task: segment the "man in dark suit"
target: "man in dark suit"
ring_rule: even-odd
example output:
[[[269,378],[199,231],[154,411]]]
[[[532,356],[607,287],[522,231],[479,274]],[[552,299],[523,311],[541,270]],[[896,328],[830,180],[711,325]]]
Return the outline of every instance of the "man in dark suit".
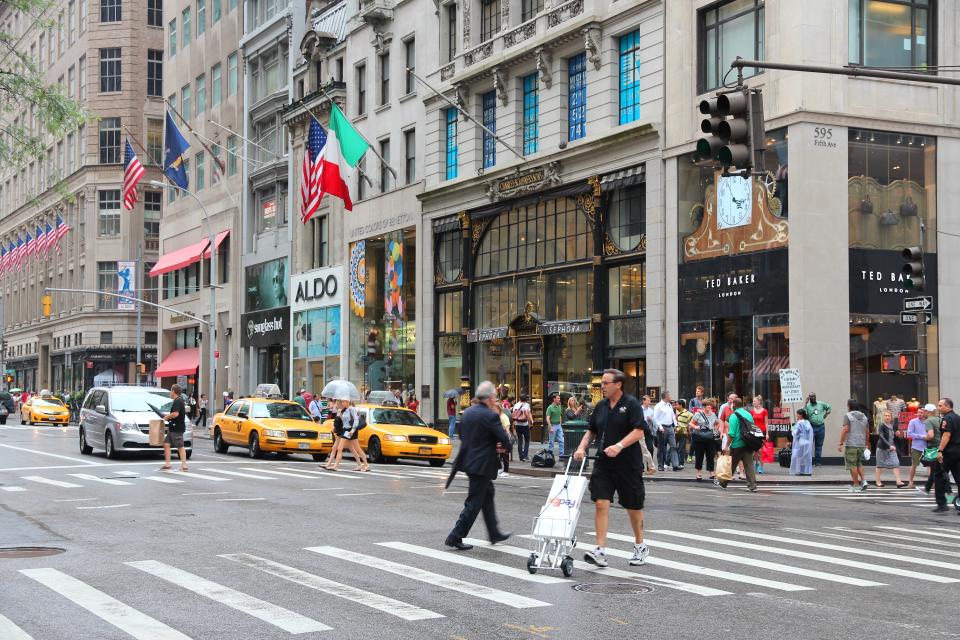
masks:
[[[492,382],[484,381],[478,385],[476,395],[477,403],[463,412],[460,424],[461,448],[455,460],[450,479],[460,470],[469,476],[469,492],[457,522],[445,541],[445,545],[460,550],[469,550],[473,546],[463,543],[481,510],[492,543],[502,542],[510,537],[511,533],[500,531],[495,513],[493,480],[498,476],[499,460],[496,447],[498,442],[509,444],[510,438],[503,428],[499,417],[494,408],[497,402],[497,392]]]

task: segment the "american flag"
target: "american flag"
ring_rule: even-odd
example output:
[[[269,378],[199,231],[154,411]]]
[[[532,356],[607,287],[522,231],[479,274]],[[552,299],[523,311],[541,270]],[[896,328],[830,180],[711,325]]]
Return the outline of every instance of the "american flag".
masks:
[[[11,239],[9,243],[4,270],[7,271],[12,271],[14,264],[16,256],[16,247]]]
[[[133,150],[129,140],[126,140],[125,153],[125,163],[123,189],[123,204],[125,209],[129,211],[133,210],[134,206],[137,201],[136,186],[145,173],[145,170]]]
[[[35,239],[36,247],[35,252],[38,257],[42,255],[46,248],[46,238],[43,229],[42,222],[37,224],[36,231]]]
[[[18,271],[22,270],[22,264],[25,257],[26,247],[21,235],[18,232],[17,237],[17,246],[16,253],[17,251],[16,259],[17,269]]]
[[[322,168],[324,151],[327,140],[327,135],[316,119],[311,117],[311,121],[303,160],[300,191],[301,199],[301,222],[306,223],[318,209],[322,194],[320,187],[320,179]]]
[[[29,231],[25,231],[26,240],[25,243],[25,257],[28,258],[34,254],[36,249],[35,241],[30,235]]]
[[[56,216],[56,225],[53,240],[58,251],[60,248],[60,240],[70,231],[70,227],[65,223],[59,214]]]
[[[54,231],[49,222],[45,222],[45,242],[44,249],[47,254],[52,247],[54,242]]]
[[[7,268],[8,260],[8,253],[6,249],[0,241],[0,277],[5,274]]]

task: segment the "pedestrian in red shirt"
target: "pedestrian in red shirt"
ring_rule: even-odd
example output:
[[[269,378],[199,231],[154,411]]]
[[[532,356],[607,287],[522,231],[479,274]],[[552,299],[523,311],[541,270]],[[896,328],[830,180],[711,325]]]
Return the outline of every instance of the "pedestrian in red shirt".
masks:
[[[754,420],[754,424],[763,432],[765,440],[767,433],[767,427],[766,422],[768,414],[767,410],[763,406],[763,399],[761,395],[756,395],[753,399],[753,403],[750,412]],[[760,474],[764,473],[764,461],[763,457],[766,447],[766,441],[763,448],[755,458],[755,469]]]

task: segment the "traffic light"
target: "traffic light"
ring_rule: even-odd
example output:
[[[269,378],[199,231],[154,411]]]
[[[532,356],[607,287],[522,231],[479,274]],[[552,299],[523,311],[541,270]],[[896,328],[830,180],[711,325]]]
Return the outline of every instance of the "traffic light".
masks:
[[[916,352],[909,351],[907,352],[886,352],[881,354],[881,373],[900,373],[904,374],[911,373],[917,373],[918,369]]]
[[[14,379],[15,378],[11,375],[8,374],[4,376],[5,382],[10,383],[12,383]]]
[[[765,136],[762,97],[760,90],[744,88],[703,100],[699,104],[699,112],[705,116],[700,125],[701,132],[707,135],[697,141],[696,151],[702,160],[710,160],[726,168],[734,167],[739,170],[756,173],[763,171],[764,140]]]
[[[146,372],[146,368],[144,363],[138,363],[137,366],[137,373],[140,375],[144,375]]]
[[[906,262],[902,268],[902,274],[907,276],[912,289],[921,292],[925,290],[925,281],[923,252],[921,246],[913,246],[902,249],[902,257]]]
[[[43,317],[48,318],[52,315],[52,297],[49,293],[41,297],[42,309],[42,313]]]

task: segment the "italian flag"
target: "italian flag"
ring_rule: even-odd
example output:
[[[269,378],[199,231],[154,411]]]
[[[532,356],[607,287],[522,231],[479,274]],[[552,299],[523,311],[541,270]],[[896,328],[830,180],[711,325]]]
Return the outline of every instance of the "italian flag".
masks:
[[[328,138],[322,152],[323,160],[319,186],[321,198],[325,192],[342,199],[348,211],[352,211],[353,198],[355,189],[354,179],[354,170],[369,147],[366,141],[351,124],[336,104],[332,104],[332,110],[328,130]]]

